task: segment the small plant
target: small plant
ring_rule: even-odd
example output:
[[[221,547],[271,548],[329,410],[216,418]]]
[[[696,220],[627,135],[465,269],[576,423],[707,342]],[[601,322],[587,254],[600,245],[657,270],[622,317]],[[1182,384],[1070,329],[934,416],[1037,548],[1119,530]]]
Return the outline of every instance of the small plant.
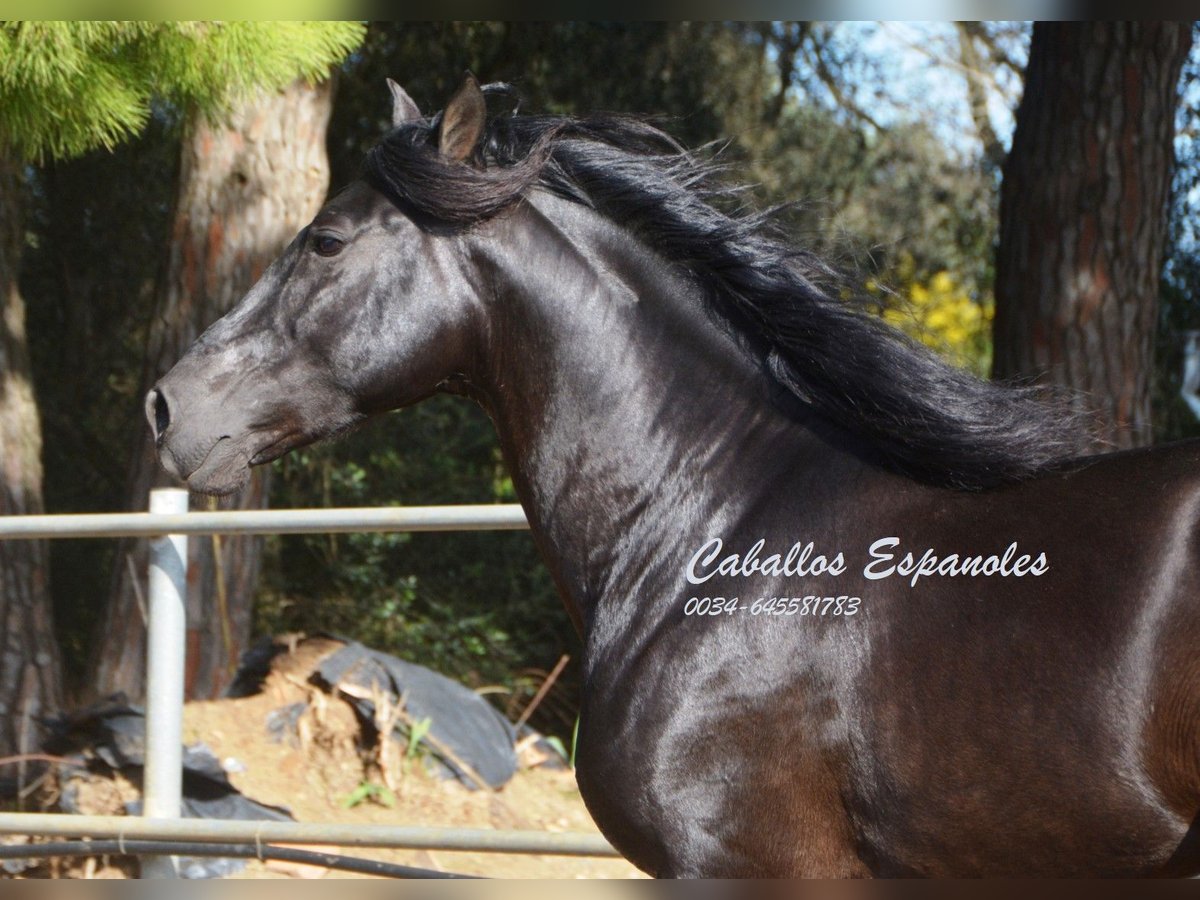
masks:
[[[429,731],[432,724],[432,720],[429,716],[418,721],[412,721],[408,730],[408,742],[405,754],[405,758],[410,760],[415,758],[419,750],[419,745],[421,741]]]
[[[546,736],[542,739],[563,759],[573,771],[575,768],[576,750],[578,737],[579,723],[579,717],[576,717],[572,732],[571,745],[569,752],[564,745],[561,739],[556,736]]]
[[[364,781],[342,800],[341,806],[345,809],[352,809],[365,802],[372,802],[389,809],[394,808],[396,804],[396,797],[392,790],[383,785]]]

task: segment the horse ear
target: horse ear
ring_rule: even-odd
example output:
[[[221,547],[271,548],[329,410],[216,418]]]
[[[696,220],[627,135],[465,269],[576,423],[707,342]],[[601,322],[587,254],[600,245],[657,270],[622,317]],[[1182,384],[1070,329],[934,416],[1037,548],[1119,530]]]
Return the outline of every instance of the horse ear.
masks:
[[[392,111],[392,126],[396,127],[410,121],[421,118],[421,114],[415,102],[401,86],[391,78],[387,78],[386,82],[392,97],[393,104]]]
[[[439,149],[442,156],[454,161],[466,161],[474,152],[483,133],[486,122],[486,101],[478,83],[471,73],[467,72],[463,83],[449,101],[443,114],[439,131]]]

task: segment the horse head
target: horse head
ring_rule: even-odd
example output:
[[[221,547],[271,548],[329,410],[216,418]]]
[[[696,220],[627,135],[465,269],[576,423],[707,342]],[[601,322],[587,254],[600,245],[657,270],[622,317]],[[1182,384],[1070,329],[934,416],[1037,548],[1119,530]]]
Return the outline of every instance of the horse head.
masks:
[[[465,368],[471,354],[471,329],[479,301],[464,276],[454,234],[419,226],[394,203],[366,183],[358,180],[330,200],[229,313],[210,327],[146,396],[146,412],[163,467],[194,490],[212,494],[231,493],[246,484],[251,466],[269,462],[296,448],[347,429],[369,416],[412,403],[434,392],[444,379]],[[440,166],[469,169],[485,125],[485,97],[470,75],[434,124]],[[402,89],[391,80],[394,127],[422,120],[417,106]]]

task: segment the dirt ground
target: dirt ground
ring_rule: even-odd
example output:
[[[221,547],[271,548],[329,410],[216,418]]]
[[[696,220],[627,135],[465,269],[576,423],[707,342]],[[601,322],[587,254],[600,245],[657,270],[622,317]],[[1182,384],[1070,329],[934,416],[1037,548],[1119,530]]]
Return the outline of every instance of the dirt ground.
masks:
[[[386,742],[382,757],[378,746],[362,748],[359,727],[349,703],[306,683],[307,674],[330,647],[310,641],[277,660],[260,693],[247,698],[188,703],[184,712],[184,742],[204,742],[221,760],[233,784],[248,797],[265,804],[286,807],[299,822],[511,829],[598,833],[582,801],[571,770],[532,766],[532,755],[522,754],[523,766],[500,791],[474,790],[428,773],[418,758],[404,758],[404,749],[394,741]],[[641,873],[622,859],[359,848],[343,851],[331,845],[319,849],[443,871],[499,878],[641,878]],[[281,862],[252,860],[238,878],[295,878],[369,877]],[[282,707],[305,701],[309,704],[292,736],[273,741],[266,726],[268,715]],[[93,785],[95,812],[116,812],[137,790],[124,783]],[[128,868],[94,861],[85,866],[73,864],[59,873],[68,877],[126,877]],[[393,806],[384,805],[390,798],[367,799],[350,806],[352,795],[363,793],[363,784],[389,785]]]

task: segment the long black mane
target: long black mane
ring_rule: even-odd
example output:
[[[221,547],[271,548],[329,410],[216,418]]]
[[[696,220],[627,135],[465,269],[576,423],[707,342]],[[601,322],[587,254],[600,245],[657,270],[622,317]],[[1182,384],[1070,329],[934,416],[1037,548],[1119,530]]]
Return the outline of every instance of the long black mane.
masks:
[[[389,133],[367,156],[364,177],[419,222],[451,229],[468,228],[512,208],[537,186],[586,205],[632,229],[666,257],[690,270],[720,319],[725,320],[775,383],[825,418],[868,441],[895,469],[924,481],[964,489],[978,489],[1019,481],[1062,464],[1079,451],[1082,429],[1065,408],[1034,389],[987,382],[949,364],[868,312],[863,303],[845,299],[845,283],[821,259],[786,244],[769,213],[724,210],[731,192],[714,178],[718,168],[689,154],[662,131],[640,120],[617,117],[584,118],[511,115],[491,120],[474,165],[447,162],[436,152],[437,118],[407,123]]]

